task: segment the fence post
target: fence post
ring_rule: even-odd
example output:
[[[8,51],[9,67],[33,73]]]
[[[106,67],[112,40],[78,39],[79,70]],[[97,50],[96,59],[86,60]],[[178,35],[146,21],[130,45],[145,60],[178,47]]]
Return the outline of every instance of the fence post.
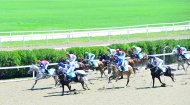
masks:
[[[46,45],[48,45],[48,35],[46,35]]]
[[[1,42],[2,39],[0,37],[0,49],[2,46],[2,40]]]
[[[163,57],[163,65],[165,65],[165,54],[166,48],[169,46],[164,46],[163,53],[164,54]]]
[[[148,40],[149,29],[148,28],[148,24],[146,27],[146,32],[147,38]]]
[[[88,42],[90,42],[90,32],[88,32]]]
[[[35,71],[33,69],[33,80],[35,77]]]
[[[23,47],[25,47],[25,37],[23,35]]]

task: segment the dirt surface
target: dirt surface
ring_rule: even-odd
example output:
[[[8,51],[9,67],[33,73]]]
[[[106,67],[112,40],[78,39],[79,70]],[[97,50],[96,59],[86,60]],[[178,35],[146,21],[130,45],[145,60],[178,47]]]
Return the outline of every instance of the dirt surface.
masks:
[[[190,35],[185,35],[183,36],[170,36],[153,38],[149,37],[151,38],[135,38],[127,40],[128,39],[124,40],[118,40],[102,41],[98,41],[94,42],[92,39],[90,42],[72,43],[65,44],[59,45],[61,44],[57,45],[53,45],[39,46],[41,45],[37,46],[29,46],[17,47],[1,48],[0,49],[1,50],[14,50],[29,49],[36,49],[47,48],[62,49],[62,48],[65,49],[71,47],[75,47],[90,46],[106,46],[111,44],[124,43],[128,43],[142,41],[147,41],[160,40],[173,39],[177,40],[182,39],[190,39]]]
[[[128,86],[125,89],[126,78],[123,79],[116,82],[113,80],[111,84],[108,85],[106,78],[104,78],[101,80],[99,79],[100,75],[99,73],[95,74],[89,74],[88,78],[95,84],[89,84],[90,90],[84,91],[79,83],[77,84],[72,84],[72,88],[77,90],[77,94],[72,93],[67,93],[63,96],[61,96],[62,87],[53,88],[54,82],[52,78],[42,80],[38,81],[37,85],[33,91],[30,89],[34,81],[32,80],[25,81],[19,82],[14,82],[0,83],[0,105],[190,105],[190,69],[188,70],[189,72],[186,76],[185,71],[181,70],[174,71],[176,82],[172,82],[170,78],[161,76],[162,81],[168,85],[165,87],[160,87],[160,82],[156,79],[155,84],[156,88],[152,88],[152,82],[150,72],[151,71],[142,69],[136,75],[132,75]],[[67,87],[65,91],[68,91]]]

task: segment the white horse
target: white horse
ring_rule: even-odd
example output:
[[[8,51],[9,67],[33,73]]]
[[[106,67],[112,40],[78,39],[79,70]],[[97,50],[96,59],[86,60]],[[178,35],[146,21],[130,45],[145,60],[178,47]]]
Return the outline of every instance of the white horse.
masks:
[[[177,70],[178,69],[179,71],[179,66],[181,65],[186,73],[187,73],[187,70],[190,65],[189,60],[190,62],[190,54],[185,54],[185,55],[187,59],[185,59],[180,56],[178,57],[177,53],[178,55],[177,50],[178,49],[174,49],[172,52],[172,54],[176,57],[178,64]],[[185,65],[183,64],[187,64],[187,66],[185,70]]]
[[[38,66],[34,65],[32,65],[29,70],[28,72],[29,74],[33,72],[34,70],[37,74],[35,78],[35,81],[31,89],[33,89],[36,84],[38,80],[42,79],[46,79],[50,77],[53,77],[55,81],[55,88],[57,86],[59,82],[57,74],[55,73],[55,69],[50,69],[48,70],[49,74],[48,75],[45,73],[40,72],[39,70],[40,70]]]

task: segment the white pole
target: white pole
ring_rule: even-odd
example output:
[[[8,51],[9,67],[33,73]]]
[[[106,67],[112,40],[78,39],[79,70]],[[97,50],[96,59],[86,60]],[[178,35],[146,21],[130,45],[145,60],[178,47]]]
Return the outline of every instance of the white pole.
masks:
[[[33,71],[33,80],[35,77],[35,71]]]
[[[165,65],[165,51],[168,46],[165,46],[163,50],[163,55],[164,53],[163,58],[163,65]]]

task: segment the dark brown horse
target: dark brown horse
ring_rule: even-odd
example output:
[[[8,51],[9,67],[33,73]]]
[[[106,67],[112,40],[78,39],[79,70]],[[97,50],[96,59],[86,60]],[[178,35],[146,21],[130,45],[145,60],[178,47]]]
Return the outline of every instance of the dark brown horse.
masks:
[[[81,57],[79,57],[78,62],[82,62],[85,66],[86,71],[87,70],[91,69],[89,70],[99,70],[101,74],[101,79],[104,73],[105,77],[106,76],[104,67],[105,67],[103,62],[101,61],[93,61],[96,62],[98,65],[98,67],[94,67],[87,62],[86,60]]]
[[[82,72],[81,74],[82,70],[80,71],[76,71],[75,73],[76,77],[69,79],[68,80],[66,74],[63,73],[62,70],[57,69],[56,72],[57,76],[58,75],[60,82],[62,86],[62,95],[64,95],[64,86],[67,86],[70,92],[71,90],[72,92],[71,88],[71,84],[69,84],[73,81],[78,83],[82,83],[81,84],[84,90],[89,89],[86,82],[84,81],[89,79],[87,79],[87,74],[83,73]],[[86,85],[86,88],[85,87]]]
[[[138,69],[139,67],[142,68],[140,67],[146,66],[146,65],[148,61],[148,55],[147,54],[143,52],[141,53],[143,57],[144,58],[140,59],[136,58],[136,57],[133,53],[131,49],[129,51],[128,49],[127,57],[128,55],[131,59],[132,60],[134,61],[134,68]]]

